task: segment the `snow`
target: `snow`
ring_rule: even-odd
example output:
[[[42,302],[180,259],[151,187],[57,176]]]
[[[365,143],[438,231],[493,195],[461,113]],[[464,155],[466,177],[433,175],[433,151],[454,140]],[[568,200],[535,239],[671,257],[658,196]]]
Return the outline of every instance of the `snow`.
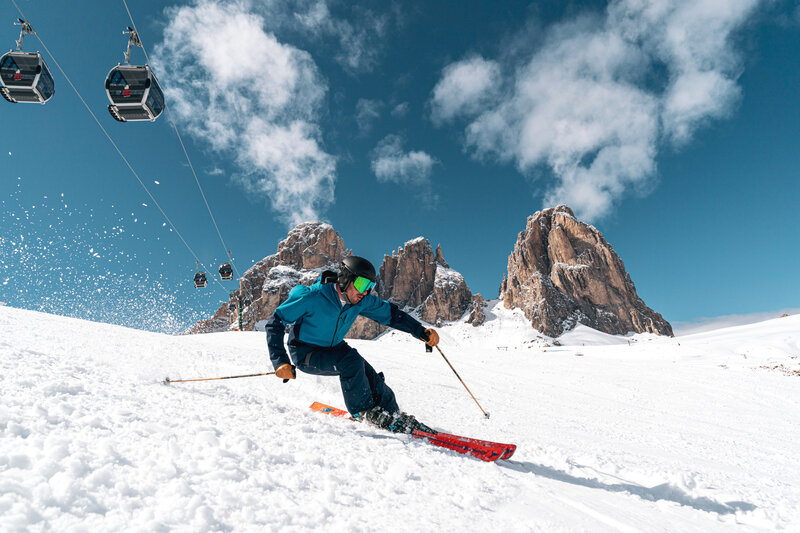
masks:
[[[402,407],[432,426],[471,436],[516,443],[519,449],[511,460],[489,464],[365,426],[311,412],[307,407],[315,400],[342,406],[338,379],[302,375],[286,385],[273,376],[163,385],[160,380],[234,375],[268,371],[264,333],[232,332],[193,336],[171,336],[0,306],[0,531],[593,531],[670,531],[693,532],[800,530],[799,376],[786,372],[800,369],[800,315],[677,338],[648,336],[612,337],[581,326],[559,339],[561,347],[525,326],[524,317],[494,301],[487,309],[488,323],[479,329],[460,322],[440,328],[441,348],[491,418],[487,421],[438,353],[426,353],[419,342],[400,332],[389,332],[376,341],[350,341],[388,379]]]
[[[553,262],[553,269],[570,270],[580,270],[592,268],[586,264],[571,264],[560,262]]]
[[[436,263],[435,287],[452,290],[457,290],[459,286],[464,286],[465,282],[463,276],[458,272],[450,268],[442,266],[443,265]]]
[[[269,270],[262,286],[262,292],[273,293],[279,292],[283,288],[290,289],[299,284],[310,285],[317,279],[326,268],[322,267],[313,269],[305,269],[299,270],[289,266],[282,265],[278,265],[273,267]]]
[[[112,205],[67,206],[64,192],[27,193],[20,182],[14,192],[0,201],[0,212],[5,214],[0,223],[0,284],[3,290],[1,297],[11,306],[23,306],[45,312],[54,312],[98,321],[133,324],[146,329],[175,332],[200,319],[204,313],[193,310],[202,306],[186,306],[186,300],[215,301],[217,297],[187,292],[195,290],[183,273],[178,273],[179,279],[170,281],[172,274],[164,270],[163,260],[171,254],[166,243],[156,245],[152,239],[124,228],[124,223],[136,217],[141,225],[149,222],[142,216],[128,218],[129,211],[121,212]],[[42,230],[32,236],[30,230],[33,223]],[[128,271],[124,277],[114,272]],[[101,293],[108,297],[96,298]]]

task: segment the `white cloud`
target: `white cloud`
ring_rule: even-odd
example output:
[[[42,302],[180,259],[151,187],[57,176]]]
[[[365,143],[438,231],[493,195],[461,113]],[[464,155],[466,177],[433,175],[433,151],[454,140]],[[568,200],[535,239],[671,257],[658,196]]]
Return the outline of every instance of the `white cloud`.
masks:
[[[364,14],[361,22],[355,25],[346,20],[340,20],[335,23],[334,27],[340,43],[341,50],[335,58],[345,67],[355,71],[370,71],[378,64],[380,47],[376,46],[385,34],[386,19],[368,12]]]
[[[295,12],[294,17],[299,24],[315,34],[321,34],[330,30],[332,23],[332,17],[326,1],[322,0],[312,0],[303,10],[303,6],[299,6]]]
[[[431,177],[433,168],[439,161],[423,151],[405,151],[403,147],[403,141],[401,137],[396,135],[389,135],[380,141],[372,153],[371,167],[379,181],[410,185],[416,188],[418,195],[433,204],[437,199],[431,192]]]
[[[335,180],[335,159],[321,148],[321,137],[316,122],[327,87],[309,53],[278,41],[275,36],[264,29],[264,19],[252,11],[249,2],[216,2],[202,0],[195,5],[168,10],[169,20],[164,32],[164,40],[156,46],[153,60],[173,112],[190,133],[216,150],[232,154],[241,169],[240,181],[252,192],[267,195],[273,208],[286,223],[295,224],[304,220],[320,218],[319,213],[332,202]]]
[[[471,113],[477,110],[493,96],[500,73],[498,64],[493,61],[488,61],[480,57],[474,57],[445,66],[442,77],[433,90],[432,105],[432,117],[437,123],[451,119],[458,115]]]
[[[382,48],[382,43],[389,27],[390,17],[387,13],[377,13],[354,4],[344,2],[333,5],[347,12],[338,17],[332,12],[328,2],[324,0],[313,0],[309,2],[300,1],[297,6],[289,2],[289,7],[294,13],[294,18],[298,26],[304,29],[318,39],[332,38],[338,40],[338,47],[334,53],[335,60],[348,71],[370,71],[377,65]]]
[[[658,149],[664,143],[680,146],[690,141],[695,131],[708,122],[729,115],[741,95],[736,82],[742,68],[731,41],[733,32],[742,25],[757,7],[760,0],[612,0],[604,16],[579,18],[550,28],[542,44],[520,68],[503,67],[484,58],[471,58],[447,66],[432,93],[432,120],[442,122],[467,117],[466,145],[478,157],[514,162],[524,174],[543,166],[555,177],[544,193],[545,206],[567,202],[580,217],[591,220],[607,215],[625,194],[647,192],[653,187]],[[512,73],[500,79],[500,72]]]
[[[377,100],[363,99],[359,99],[356,105],[356,120],[360,135],[367,135],[371,130],[373,122],[379,118],[383,103]]]
[[[675,143],[681,144],[689,140],[695,129],[709,120],[726,116],[740,96],[736,80],[741,72],[740,62],[731,44],[731,33],[746,21],[761,0],[734,0],[722,2],[714,0],[657,2],[653,0],[646,2],[629,0],[613,3],[609,9],[609,27],[633,43],[639,43],[648,54],[650,60],[666,65],[669,71],[669,81],[665,90],[659,95],[662,100],[661,118],[664,124],[664,134]]]
[[[402,102],[393,107],[391,114],[395,118],[401,118],[405,117],[408,113],[410,106],[408,102]]]
[[[267,192],[275,206],[292,206],[290,222],[293,226],[303,221],[319,219],[317,206],[333,196],[333,177],[335,170],[334,160],[321,150],[315,139],[314,126],[302,121],[295,121],[288,125],[277,125],[258,118],[253,118],[244,134],[246,138],[244,145],[246,151],[245,160],[260,169],[265,169],[265,173],[256,178],[248,177],[244,182],[245,186],[255,192]],[[321,198],[320,193],[328,194],[329,198]]]

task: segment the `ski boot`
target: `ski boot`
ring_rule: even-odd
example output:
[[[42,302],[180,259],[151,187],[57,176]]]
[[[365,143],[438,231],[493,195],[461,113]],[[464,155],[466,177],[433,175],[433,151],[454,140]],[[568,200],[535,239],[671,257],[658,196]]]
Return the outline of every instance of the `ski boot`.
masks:
[[[404,412],[390,413],[379,406],[376,406],[359,414],[359,418],[363,419],[376,426],[390,431],[396,433],[404,433],[409,434],[416,430],[424,431],[430,433],[436,433],[432,429],[417,421],[415,417]]]

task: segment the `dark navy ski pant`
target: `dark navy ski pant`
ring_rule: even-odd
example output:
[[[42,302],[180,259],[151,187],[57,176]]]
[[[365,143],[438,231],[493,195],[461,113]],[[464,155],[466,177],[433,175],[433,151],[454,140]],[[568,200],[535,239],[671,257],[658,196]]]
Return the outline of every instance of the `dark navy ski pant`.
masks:
[[[298,346],[289,345],[289,351],[298,370],[310,374],[324,376],[339,376],[346,408],[353,415],[377,405],[392,413],[400,411],[393,392],[385,383],[382,373],[377,373],[371,365],[353,348],[344,342],[332,347],[321,347],[305,344]]]

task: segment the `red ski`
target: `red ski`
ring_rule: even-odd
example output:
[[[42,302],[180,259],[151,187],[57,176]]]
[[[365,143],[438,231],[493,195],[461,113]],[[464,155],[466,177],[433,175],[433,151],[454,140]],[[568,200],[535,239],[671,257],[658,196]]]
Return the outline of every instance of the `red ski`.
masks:
[[[487,462],[510,458],[515,451],[516,445],[469,438],[441,432],[428,432],[416,430],[411,433],[412,437],[423,440],[433,445],[452,450],[462,454],[467,454]],[[348,412],[319,402],[315,402],[309,407],[313,410],[333,416],[352,420]]]
[[[507,459],[512,456],[516,449],[516,444],[508,444],[482,440],[455,435],[441,432],[437,432],[436,436],[441,439],[453,439],[475,446],[482,446],[496,448],[502,448],[503,452],[499,459]]]

